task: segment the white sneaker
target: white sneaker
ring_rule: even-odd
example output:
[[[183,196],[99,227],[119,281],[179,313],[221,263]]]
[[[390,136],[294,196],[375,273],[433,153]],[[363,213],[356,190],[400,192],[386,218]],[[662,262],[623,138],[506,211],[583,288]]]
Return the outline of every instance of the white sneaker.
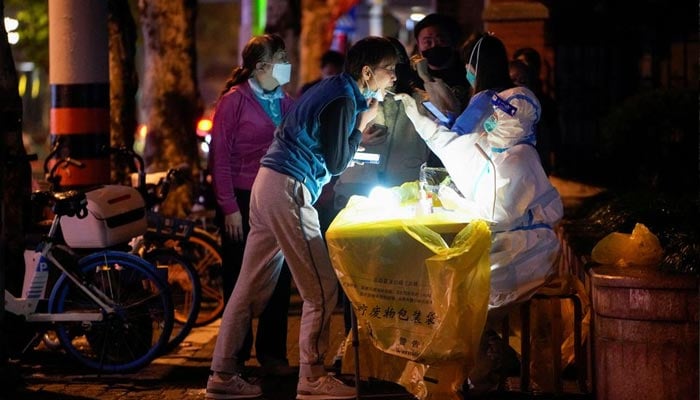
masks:
[[[231,376],[228,380],[223,379],[217,374],[212,374],[208,379],[206,391],[206,399],[215,399],[219,400],[224,399],[249,399],[261,397],[263,393],[261,388],[257,385],[252,384],[246,381],[238,374]]]
[[[297,387],[297,400],[335,399],[353,399],[356,395],[356,391],[355,387],[348,386],[339,380],[331,376],[327,375],[316,379],[312,378],[300,377]]]

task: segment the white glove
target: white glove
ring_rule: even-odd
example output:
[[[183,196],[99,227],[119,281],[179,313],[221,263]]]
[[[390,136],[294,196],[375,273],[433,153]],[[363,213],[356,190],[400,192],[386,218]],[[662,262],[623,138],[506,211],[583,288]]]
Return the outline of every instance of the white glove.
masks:
[[[421,114],[418,110],[416,101],[413,97],[405,93],[399,93],[394,96],[395,100],[403,102],[406,114],[413,124],[418,134],[425,140],[432,140],[437,133],[441,130],[442,126],[438,124],[431,119]]]

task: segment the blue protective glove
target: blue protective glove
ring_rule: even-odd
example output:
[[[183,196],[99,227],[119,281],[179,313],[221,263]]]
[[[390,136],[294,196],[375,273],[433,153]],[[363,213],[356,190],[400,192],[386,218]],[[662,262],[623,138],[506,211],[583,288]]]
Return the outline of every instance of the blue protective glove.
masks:
[[[493,113],[492,96],[497,93],[492,90],[484,90],[472,97],[467,107],[457,119],[453,125],[451,130],[461,135],[473,133],[478,133],[482,131],[484,121]]]

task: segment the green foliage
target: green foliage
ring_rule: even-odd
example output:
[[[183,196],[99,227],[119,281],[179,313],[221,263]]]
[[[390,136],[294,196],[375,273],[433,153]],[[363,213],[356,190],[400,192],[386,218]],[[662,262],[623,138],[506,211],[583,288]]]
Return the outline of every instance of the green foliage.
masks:
[[[635,187],[670,192],[698,193],[698,91],[694,89],[664,89],[641,93],[627,99],[604,120],[601,134],[603,141],[601,149],[603,160],[608,160],[607,170],[611,179],[610,184],[616,187]]]
[[[18,19],[19,25],[17,31],[20,35],[20,39],[16,46],[18,53],[17,61],[30,61],[47,70],[49,61],[49,50],[48,37],[49,33],[48,18],[48,2],[44,0],[6,0],[7,16]],[[15,10],[16,14],[14,16],[11,10]]]

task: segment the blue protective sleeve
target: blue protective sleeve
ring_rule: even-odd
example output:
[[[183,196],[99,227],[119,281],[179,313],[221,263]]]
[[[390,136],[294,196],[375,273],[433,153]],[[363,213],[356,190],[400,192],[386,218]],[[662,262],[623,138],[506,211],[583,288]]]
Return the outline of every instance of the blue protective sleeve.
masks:
[[[457,119],[452,127],[452,131],[461,135],[478,132],[481,132],[483,123],[493,112],[493,106],[491,102],[491,98],[497,92],[490,90],[484,90],[472,97],[467,107]]]

